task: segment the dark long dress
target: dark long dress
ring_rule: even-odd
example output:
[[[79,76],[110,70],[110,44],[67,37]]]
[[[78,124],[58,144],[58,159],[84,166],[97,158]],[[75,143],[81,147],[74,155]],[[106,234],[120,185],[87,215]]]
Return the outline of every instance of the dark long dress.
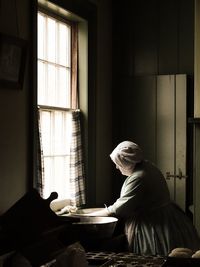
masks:
[[[122,187],[120,197],[114,204],[108,207],[109,212],[125,220],[125,231],[129,247],[129,250],[135,253],[146,255],[162,255],[166,256],[174,247],[186,247],[195,250],[200,249],[200,240],[196,230],[191,221],[181,209],[177,205],[170,201],[170,196],[166,181],[158,168],[150,162],[146,160],[138,164],[137,164],[132,175],[126,178]]]

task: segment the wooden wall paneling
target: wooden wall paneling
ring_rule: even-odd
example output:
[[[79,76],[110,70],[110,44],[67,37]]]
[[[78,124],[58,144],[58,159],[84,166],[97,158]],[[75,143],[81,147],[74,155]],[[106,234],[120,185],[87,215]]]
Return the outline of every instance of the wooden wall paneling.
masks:
[[[156,100],[155,93],[156,95],[156,78],[153,74],[148,76],[135,76],[133,81],[131,82],[129,90],[132,90],[132,96],[129,100],[129,104],[127,106],[127,112],[129,115],[126,119],[128,124],[129,130],[129,135],[136,143],[140,144],[144,152],[144,157],[155,162],[155,146],[156,142],[155,131],[156,106],[155,100]]]
[[[194,204],[193,203],[193,184],[194,180],[193,175],[193,162],[194,164],[193,155],[194,135],[194,131],[193,124],[189,122],[191,120],[189,119],[188,119],[187,128],[187,161],[186,159],[187,165],[187,171],[188,179],[186,179],[186,204],[187,212],[188,210],[190,215],[191,215],[191,211],[189,211],[189,207]],[[187,118],[191,118],[194,116],[194,76],[187,75]]]
[[[195,40],[194,45],[195,49],[194,64],[194,117],[199,118],[200,116],[200,73],[199,75],[200,71],[200,0],[195,0]]]
[[[133,25],[132,20],[133,15],[131,7],[130,8],[131,3],[132,2],[128,1],[129,2],[123,5],[123,9],[122,10],[121,2],[117,1],[113,2],[113,36],[113,72],[116,78],[117,78],[118,75],[126,75],[124,76],[130,75],[129,72],[130,67],[132,64],[133,42],[131,33]]]
[[[200,200],[199,195],[200,181],[199,177],[200,179],[200,149],[199,151],[200,143],[200,124],[198,123],[194,125],[194,223],[197,229],[199,234],[200,234],[200,215],[199,217],[200,211]]]
[[[134,44],[134,69],[135,75],[154,74],[157,72],[157,27],[158,21],[157,4],[157,0],[148,1],[142,0],[144,1],[135,1],[133,9],[133,21],[132,25],[134,37],[133,36]]]
[[[186,140],[187,124],[187,76],[183,74],[179,74],[181,75],[176,75],[175,88],[175,103],[176,107],[175,114],[175,122],[176,126],[175,133],[175,155],[176,175],[181,175],[184,177],[176,177],[175,182],[175,200],[182,209],[186,211],[186,179],[190,179],[185,177],[189,174],[187,174],[186,165],[186,152],[187,146],[186,148],[187,142]]]
[[[194,75],[194,118],[198,119],[199,121],[200,115],[200,62],[200,0],[195,0],[195,53],[194,62],[195,66]],[[200,124],[196,123],[195,125],[194,123],[194,146],[193,144],[194,152],[194,182],[193,186],[194,196],[194,223],[198,230],[198,231],[200,235],[200,200],[199,196],[200,192],[200,148]]]
[[[159,55],[158,62],[159,60],[158,74],[173,74],[177,72],[178,60],[177,56],[178,48],[178,41],[177,37],[178,25],[178,1],[170,0],[166,1],[159,1],[159,28],[158,43]]]
[[[163,173],[166,178],[166,173],[169,172],[171,176],[175,174],[175,169],[174,162],[175,158],[174,143],[175,123],[174,118],[175,104],[174,93],[175,75],[158,75],[157,78],[157,119],[156,123],[157,143],[157,165]],[[175,198],[174,186],[175,180],[172,176],[166,180],[169,188],[171,199],[174,200]]]
[[[194,1],[188,0],[183,0],[179,1],[180,6],[179,7],[179,26],[178,41],[179,45],[178,60],[178,62],[179,60],[177,73],[181,73],[192,74],[194,73]]]

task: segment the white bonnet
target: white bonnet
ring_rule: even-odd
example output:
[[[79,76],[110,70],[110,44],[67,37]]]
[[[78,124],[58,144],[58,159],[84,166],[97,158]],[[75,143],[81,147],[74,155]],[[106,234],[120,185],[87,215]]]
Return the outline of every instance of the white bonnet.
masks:
[[[120,167],[124,169],[130,169],[137,163],[141,162],[143,159],[143,154],[141,148],[136,144],[130,141],[123,141],[116,147],[110,155],[111,158],[114,163]]]

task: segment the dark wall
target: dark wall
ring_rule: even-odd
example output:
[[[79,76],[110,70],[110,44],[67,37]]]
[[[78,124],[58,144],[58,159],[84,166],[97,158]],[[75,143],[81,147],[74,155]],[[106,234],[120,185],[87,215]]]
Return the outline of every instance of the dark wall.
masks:
[[[0,122],[1,126],[0,135],[0,215],[7,209],[19,198],[26,192],[28,184],[28,178],[30,178],[30,159],[31,151],[30,126],[32,122],[30,119],[30,97],[32,90],[32,85],[30,75],[30,67],[31,33],[31,21],[32,1],[22,0],[18,1],[10,0],[2,0],[0,3],[0,32],[14,38],[19,38],[25,40],[27,43],[27,55],[25,61],[25,71],[23,77],[23,83],[20,89],[14,89],[1,83],[0,84]]]
[[[155,146],[156,138],[155,125],[156,107],[155,103],[156,95],[156,88],[155,75],[164,74],[178,74],[183,73],[193,75],[194,71],[194,0],[167,0],[169,1],[153,0],[149,1],[143,0],[131,1],[133,0],[124,0],[123,4],[119,1],[112,1],[113,9],[113,89],[113,147],[119,142],[125,140],[130,139],[140,144],[145,152],[146,157],[154,161],[156,157],[155,154]]]
[[[134,138],[134,136],[129,136],[130,130],[137,127],[137,123],[133,119],[131,108],[133,108],[135,112],[145,110],[148,112],[148,108],[152,108],[150,103],[153,96],[154,92],[150,92],[140,97],[134,101],[134,97],[139,90],[145,90],[141,87],[137,88],[136,76],[147,76],[161,74],[171,74],[184,73],[193,75],[194,71],[194,1],[188,0],[177,0],[161,1],[155,0],[147,1],[143,0],[137,1],[127,1],[122,2],[124,3],[123,9],[119,1],[113,1],[113,96],[114,102],[113,106],[114,132],[114,142],[116,143],[121,139],[130,137]],[[127,107],[131,113],[127,115]],[[142,103],[137,102],[142,99]],[[150,83],[154,83],[151,79]],[[148,98],[147,102],[144,98]]]
[[[129,1],[127,0],[122,7],[119,1],[113,1],[113,36],[114,40],[113,45],[113,65],[115,74],[126,75],[130,76],[135,75],[182,73],[193,73],[194,37],[194,1],[186,0],[172,0],[164,1],[154,0],[148,1],[144,0],[136,1]]]

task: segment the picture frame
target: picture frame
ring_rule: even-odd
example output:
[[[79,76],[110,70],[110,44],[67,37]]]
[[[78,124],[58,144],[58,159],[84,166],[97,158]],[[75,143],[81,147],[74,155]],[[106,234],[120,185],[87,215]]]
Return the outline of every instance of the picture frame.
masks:
[[[21,89],[23,88],[23,84],[25,67],[27,52],[27,41],[24,40],[20,38],[0,33],[0,88],[6,88]]]

